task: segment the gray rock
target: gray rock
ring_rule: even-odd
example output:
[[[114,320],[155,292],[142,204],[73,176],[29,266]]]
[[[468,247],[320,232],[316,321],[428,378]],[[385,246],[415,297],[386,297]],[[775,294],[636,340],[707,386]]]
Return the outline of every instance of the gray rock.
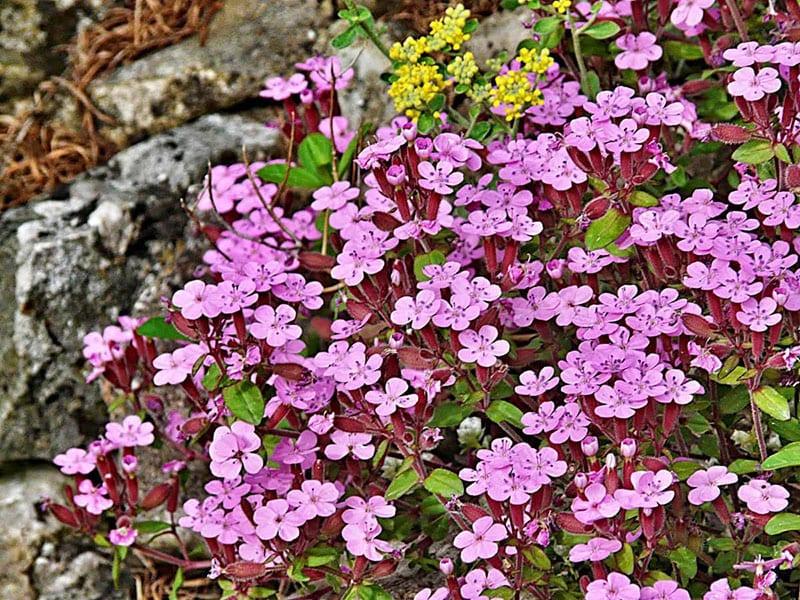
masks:
[[[117,119],[118,125],[104,128],[102,132],[120,147],[129,146],[130,140],[175,127],[198,116],[229,107],[256,97],[266,77],[290,73],[294,62],[307,57],[316,36],[316,31],[325,27],[330,16],[322,12],[314,0],[281,0],[277,1],[227,0],[210,25],[205,45],[195,36],[153,53],[118,69],[107,78],[96,81],[89,87],[89,93],[98,108]]]
[[[118,315],[154,308],[160,296],[185,279],[198,262],[199,240],[186,234],[187,220],[178,203],[191,184],[201,181],[208,162],[235,161],[245,143],[253,160],[277,148],[278,136],[257,122],[237,116],[209,115],[195,122],[149,140],[116,155],[109,164],[84,175],[64,190],[60,197],[31,204],[0,215],[0,432],[0,463],[11,460],[51,459],[54,454],[95,436],[107,412],[98,385],[84,384],[85,367],[81,353],[83,334],[111,323]]]

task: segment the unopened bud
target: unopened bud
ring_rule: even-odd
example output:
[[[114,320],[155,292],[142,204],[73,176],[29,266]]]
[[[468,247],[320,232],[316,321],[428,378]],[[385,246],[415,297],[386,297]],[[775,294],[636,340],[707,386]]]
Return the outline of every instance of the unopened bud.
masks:
[[[415,148],[418,156],[422,159],[426,159],[430,156],[432,149],[432,141],[428,138],[419,138],[415,140]]]
[[[584,455],[588,457],[592,457],[596,455],[599,450],[599,443],[598,439],[594,436],[586,436],[581,442],[581,448]]]
[[[441,573],[447,577],[451,576],[454,571],[454,565],[453,561],[449,557],[445,557],[440,560],[439,565],[439,569]]]
[[[620,444],[620,451],[623,457],[627,459],[633,458],[636,454],[637,450],[637,445],[636,441],[630,438],[624,438]]]
[[[396,186],[402,185],[406,180],[406,170],[404,166],[399,164],[395,164],[388,168],[386,172],[386,176],[387,180],[391,185]]]
[[[581,491],[586,488],[589,483],[589,477],[584,473],[580,472],[575,475],[574,479],[574,483],[577,489]]]

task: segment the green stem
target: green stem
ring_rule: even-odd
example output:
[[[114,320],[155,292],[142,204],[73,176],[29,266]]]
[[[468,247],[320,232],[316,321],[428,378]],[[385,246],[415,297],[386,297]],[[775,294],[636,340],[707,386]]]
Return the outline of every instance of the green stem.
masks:
[[[391,60],[388,49],[383,43],[378,36],[377,32],[375,32],[371,24],[364,25],[359,23],[360,28],[364,34],[379,50],[387,59]]]

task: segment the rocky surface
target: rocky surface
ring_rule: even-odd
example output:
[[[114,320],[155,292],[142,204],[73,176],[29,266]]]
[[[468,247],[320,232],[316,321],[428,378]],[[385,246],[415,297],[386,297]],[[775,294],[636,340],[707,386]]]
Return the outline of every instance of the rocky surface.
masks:
[[[0,432],[0,461],[45,459],[96,434],[105,413],[99,386],[83,384],[82,335],[138,308],[152,307],[173,280],[183,278],[196,262],[196,256],[188,255],[192,244],[184,234],[187,220],[178,202],[192,183],[201,181],[208,161],[233,161],[246,143],[252,154],[272,150],[278,142],[276,134],[259,123],[239,116],[212,115],[134,146],[119,154],[108,164],[80,178],[63,191],[60,197],[35,203],[0,215]]]
[[[148,55],[91,84],[89,94],[99,109],[116,119],[117,124],[103,128],[103,133],[119,147],[125,147],[132,141],[157,132],[165,131],[204,114],[221,110],[256,98],[266,76],[286,73],[294,63],[306,57],[311,50],[318,31],[327,28],[332,12],[324,10],[313,0],[286,0],[274,1],[226,0],[222,9],[213,18],[204,44],[195,36]]]

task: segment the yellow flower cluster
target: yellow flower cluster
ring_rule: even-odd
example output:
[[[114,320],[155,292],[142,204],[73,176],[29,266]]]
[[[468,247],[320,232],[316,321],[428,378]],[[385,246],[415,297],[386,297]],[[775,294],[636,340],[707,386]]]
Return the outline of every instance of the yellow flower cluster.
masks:
[[[394,61],[414,63],[418,62],[424,53],[428,52],[428,41],[427,37],[415,38],[408,36],[403,43],[395,42],[390,49],[389,54],[390,58]]]
[[[523,48],[516,59],[522,64],[522,70],[540,75],[545,74],[550,67],[554,64],[554,60],[550,54],[549,49],[544,49],[540,51],[533,49]]]
[[[461,3],[445,10],[445,16],[430,23],[429,47],[435,51],[440,50],[449,45],[454,50],[459,50],[462,44],[470,39],[470,34],[463,32],[470,15],[470,11],[465,8]]]
[[[508,71],[495,77],[494,86],[489,93],[489,98],[493,106],[506,105],[506,120],[511,121],[521,116],[526,108],[543,103],[542,92],[535,86],[534,79],[530,75],[542,76],[554,64],[554,60],[547,49],[540,50],[523,48],[515,60],[520,63],[520,69]]]
[[[416,63],[406,63],[399,66],[394,72],[397,78],[391,85],[388,91],[389,96],[393,99],[396,110],[415,120],[435,96],[445,88],[446,82],[436,66],[432,64]]]
[[[495,86],[490,93],[490,99],[494,107],[506,105],[506,120],[511,121],[521,116],[525,108],[542,103],[542,93],[530,81],[528,72],[517,70],[498,75],[495,79]]]
[[[478,73],[479,69],[472,52],[467,52],[462,55],[456,56],[447,67],[447,73],[453,76],[457,84],[469,84],[474,76]]]
[[[555,10],[560,14],[565,14],[572,4],[571,0],[555,0],[552,5]]]

